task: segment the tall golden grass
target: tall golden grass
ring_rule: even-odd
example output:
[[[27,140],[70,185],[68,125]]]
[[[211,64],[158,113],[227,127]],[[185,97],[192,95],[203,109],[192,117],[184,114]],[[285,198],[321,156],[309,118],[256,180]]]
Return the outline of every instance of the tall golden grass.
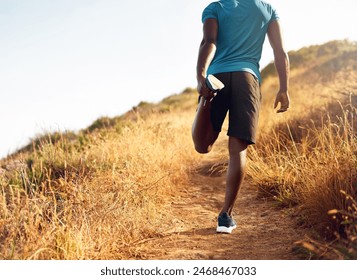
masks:
[[[163,225],[169,225],[173,217],[170,211],[170,204],[174,197],[176,188],[187,183],[188,175],[191,169],[195,167],[198,157],[193,151],[190,135],[187,130],[192,120],[192,115],[178,112],[154,114],[144,120],[137,115],[135,120],[129,125],[100,130],[89,135],[82,135],[77,139],[68,140],[64,134],[53,144],[50,137],[42,137],[42,143],[31,153],[24,153],[4,162],[1,176],[0,211],[0,259],[127,259],[140,257],[134,245],[169,229]]]
[[[142,257],[137,245],[170,229],[174,217],[170,210],[170,203],[176,199],[176,189],[183,189],[203,158],[194,151],[190,131],[197,101],[197,92],[188,89],[182,94],[169,97],[158,105],[143,103],[124,116],[112,119],[102,118],[80,133],[57,133],[43,136],[33,141],[32,145],[0,162],[0,259],[134,259]],[[356,258],[357,231],[356,226],[356,152],[356,65],[348,63],[344,64],[335,59],[331,67],[328,59],[324,58],[322,67],[318,62],[304,64],[296,53],[300,66],[292,70],[291,87],[292,107],[289,112],[279,115],[271,108],[277,86],[277,78],[268,76],[262,86],[263,97],[258,144],[249,148],[248,174],[251,183],[259,188],[259,193],[273,198],[280,206],[291,207],[302,222],[313,228],[317,235],[304,247],[317,250],[324,238],[333,238],[335,258]],[[226,149],[219,141],[214,148],[219,155],[215,160],[220,162],[227,159]],[[344,57],[350,61],[354,57],[348,53]]]
[[[309,88],[295,84],[292,88],[295,93],[292,112],[276,118],[276,122],[262,128],[258,144],[250,150],[248,168],[252,183],[257,186],[261,195],[274,198],[280,206],[293,207],[304,224],[313,228],[317,239],[321,238],[333,241],[339,249],[323,250],[314,250],[322,257],[326,257],[327,251],[333,251],[333,258],[357,258],[357,246],[356,242],[357,234],[357,206],[356,202],[357,192],[357,174],[356,105],[356,72],[346,72],[335,78],[332,84],[324,84],[309,85]],[[316,248],[316,246],[306,246],[307,249]]]

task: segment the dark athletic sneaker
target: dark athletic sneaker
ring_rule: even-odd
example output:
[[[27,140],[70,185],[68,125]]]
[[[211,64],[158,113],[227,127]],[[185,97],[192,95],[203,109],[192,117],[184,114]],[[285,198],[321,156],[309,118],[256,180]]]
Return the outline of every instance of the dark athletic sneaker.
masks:
[[[230,234],[232,231],[232,230],[236,228],[236,223],[233,218],[228,215],[228,213],[222,213],[222,214],[218,216],[218,220],[217,233],[226,233]]]

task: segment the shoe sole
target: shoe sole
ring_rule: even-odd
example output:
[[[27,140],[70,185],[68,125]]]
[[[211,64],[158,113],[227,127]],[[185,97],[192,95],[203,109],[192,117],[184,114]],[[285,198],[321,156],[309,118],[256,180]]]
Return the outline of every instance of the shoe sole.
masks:
[[[232,227],[218,226],[216,230],[217,233],[224,233],[229,234],[237,227],[236,225]]]

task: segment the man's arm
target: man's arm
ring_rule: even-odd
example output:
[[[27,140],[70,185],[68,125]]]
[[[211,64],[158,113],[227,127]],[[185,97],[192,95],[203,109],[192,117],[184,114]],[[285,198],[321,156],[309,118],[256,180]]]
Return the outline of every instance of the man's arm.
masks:
[[[208,67],[213,59],[216,51],[216,43],[218,31],[218,23],[216,19],[210,18],[204,22],[203,29],[203,38],[200,47],[198,56],[197,67],[197,79],[198,85],[197,87],[199,94],[207,98],[211,98],[214,96],[212,91],[209,90],[206,85],[205,82]]]
[[[289,74],[290,68],[288,56],[284,48],[280,26],[278,21],[275,20],[270,23],[268,30],[268,38],[274,53],[274,60],[276,69],[278,73],[280,87],[275,100],[274,107],[275,109],[280,102],[280,109],[276,112],[285,112],[289,108],[290,100],[288,92],[289,90]]]

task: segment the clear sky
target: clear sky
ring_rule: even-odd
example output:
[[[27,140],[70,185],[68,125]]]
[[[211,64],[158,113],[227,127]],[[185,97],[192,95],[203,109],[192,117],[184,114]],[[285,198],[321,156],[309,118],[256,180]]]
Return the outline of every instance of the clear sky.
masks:
[[[157,102],[169,95],[180,92],[188,86],[195,87],[195,68],[198,49],[202,34],[201,13],[210,0],[154,0],[150,1],[96,0],[0,0],[0,157],[29,142],[29,138],[46,131],[63,130],[67,129],[75,131],[86,127],[102,115],[111,117],[123,114],[141,101]],[[268,0],[277,10],[281,18],[287,50],[295,50],[308,45],[324,43],[330,40],[341,39],[357,40],[356,0]],[[272,54],[267,43],[264,48],[261,66],[265,65],[272,60]]]

